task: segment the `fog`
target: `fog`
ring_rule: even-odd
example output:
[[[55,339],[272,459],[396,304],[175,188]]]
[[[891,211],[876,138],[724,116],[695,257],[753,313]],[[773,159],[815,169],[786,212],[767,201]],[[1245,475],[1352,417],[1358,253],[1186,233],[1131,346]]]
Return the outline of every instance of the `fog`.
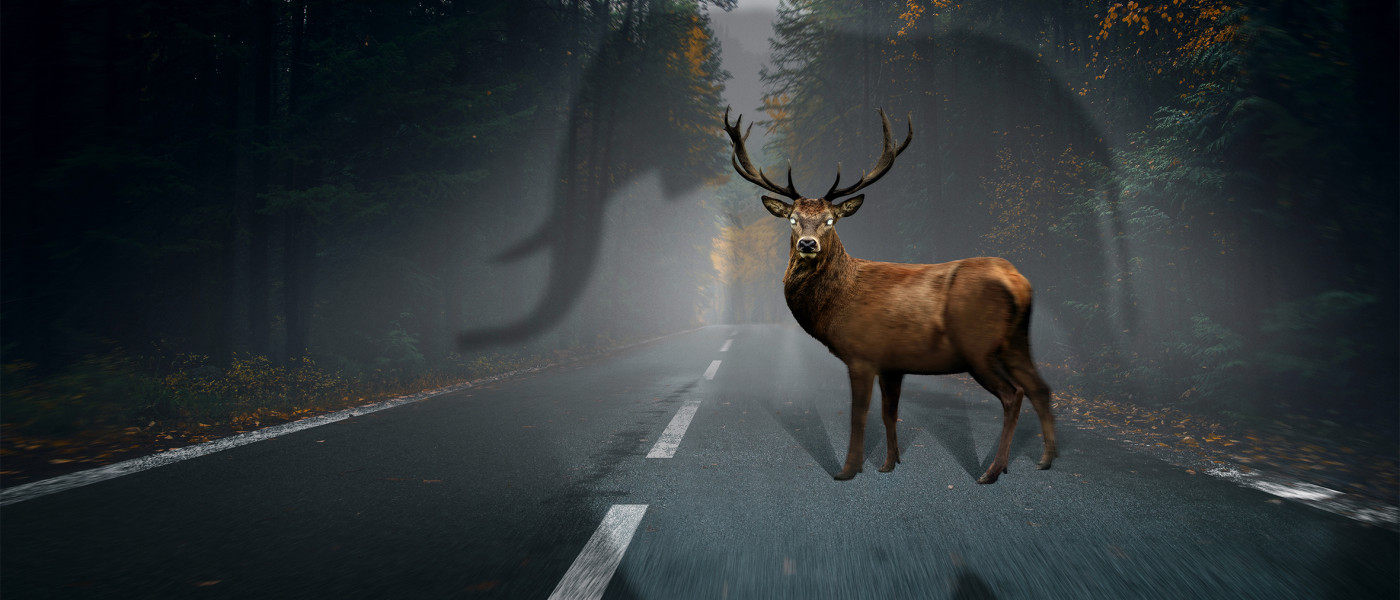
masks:
[[[816,196],[841,169],[846,182],[875,163],[883,108],[898,134],[912,118],[914,142],[838,233],[853,257],[928,264],[987,254],[1012,260],[1037,289],[1032,346],[1059,388],[1087,398],[1269,421],[1282,414],[1335,425],[1328,436],[1367,431],[1393,439],[1396,423],[1396,80],[1394,31],[1356,6],[1338,13],[1305,3],[1163,16],[1074,7],[796,2],[780,15],[774,4],[637,2],[426,3],[285,3],[255,14],[240,2],[206,12],[83,10],[72,2],[5,8],[3,349],[19,388],[73,372],[101,356],[138,357],[164,376],[188,366],[217,376],[242,356],[311,360],[327,371],[439,380],[473,376],[562,354],[583,355],[692,328],[729,323],[792,324],[780,291],[788,234],[758,203],[761,190],[733,176],[721,119],[726,107],[755,125],[748,149],[775,180],[791,165],[797,190]]]

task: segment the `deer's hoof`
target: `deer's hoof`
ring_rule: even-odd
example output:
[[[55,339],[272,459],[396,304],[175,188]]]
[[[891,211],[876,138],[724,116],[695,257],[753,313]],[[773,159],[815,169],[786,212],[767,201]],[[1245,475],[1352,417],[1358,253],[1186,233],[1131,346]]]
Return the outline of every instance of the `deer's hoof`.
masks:
[[[1010,471],[1005,467],[998,469],[996,467],[992,467],[982,476],[977,481],[978,484],[990,484],[995,483],[998,479],[1000,474],[1008,473]]]
[[[852,479],[861,471],[858,469],[852,469],[848,468],[843,470],[834,476],[834,480],[843,481]]]
[[[887,461],[884,465],[878,468],[878,471],[884,473],[892,472],[895,468],[898,461]]]
[[[1037,469],[1042,470],[1046,470],[1051,468],[1052,464],[1050,460],[1046,459],[1047,460],[1043,460],[1037,464]]]

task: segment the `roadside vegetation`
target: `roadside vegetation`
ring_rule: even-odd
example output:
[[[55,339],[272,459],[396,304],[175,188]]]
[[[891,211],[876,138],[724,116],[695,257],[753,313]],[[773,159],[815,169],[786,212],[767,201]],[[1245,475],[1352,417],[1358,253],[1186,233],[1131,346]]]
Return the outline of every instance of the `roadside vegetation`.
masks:
[[[603,338],[594,347],[538,353],[496,353],[465,356],[456,354],[436,368],[381,368],[349,372],[332,370],[308,358],[287,365],[262,356],[235,356],[227,368],[220,368],[203,355],[136,355],[120,350],[89,356],[50,376],[36,376],[33,363],[17,362],[4,364],[0,384],[4,408],[0,430],[0,488],[188,445],[303,418],[531,368],[566,362],[608,351],[625,343]]]

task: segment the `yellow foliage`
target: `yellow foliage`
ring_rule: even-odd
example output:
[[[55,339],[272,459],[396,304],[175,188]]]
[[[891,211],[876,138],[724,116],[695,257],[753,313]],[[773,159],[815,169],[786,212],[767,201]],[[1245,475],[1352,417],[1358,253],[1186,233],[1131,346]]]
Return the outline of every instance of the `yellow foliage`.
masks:
[[[1006,142],[996,154],[998,163],[994,175],[983,180],[990,197],[987,208],[993,219],[993,227],[982,237],[991,243],[996,253],[1012,258],[1042,256],[1049,245],[1043,239],[1050,224],[1042,219],[1048,212],[1043,204],[1063,199],[1071,191],[1087,184],[1083,174],[1084,160],[1071,146],[1066,146],[1056,156],[1040,148],[1041,144],[1028,138],[1043,138],[1045,134],[1037,128],[1023,128],[1003,134]]]
[[[1102,64],[1102,73],[1096,76],[1096,80],[1106,79],[1110,70],[1126,69],[1130,70],[1147,68],[1160,74],[1165,67],[1179,68],[1186,59],[1218,44],[1230,42],[1238,35],[1239,23],[1221,25],[1220,18],[1235,9],[1225,0],[1172,0],[1168,2],[1146,3],[1131,2],[1111,4],[1104,13],[1093,15],[1099,20],[1098,31],[1090,36],[1090,44],[1103,46],[1113,35],[1172,40],[1169,44],[1129,44],[1130,51],[1116,51],[1095,52],[1086,67]]]
[[[699,17],[693,15],[691,18],[692,24],[683,43],[684,44],[685,62],[688,68],[690,76],[697,80],[704,80],[709,79],[703,65],[708,57],[709,43],[710,37],[703,27]]]
[[[343,385],[339,375],[320,369],[310,357],[304,357],[290,365],[276,365],[266,356],[236,355],[228,368],[219,377],[199,377],[193,370],[181,369],[162,378],[162,385],[176,394],[221,397],[241,406],[260,406],[281,400],[300,402],[319,398],[324,393]]]
[[[896,35],[900,37],[906,36],[911,30],[915,28],[917,21],[921,17],[925,10],[917,0],[906,0],[906,9],[899,17],[902,24]]]
[[[1099,40],[1108,40],[1114,25],[1136,26],[1137,35],[1142,36],[1151,32],[1149,16],[1156,16],[1170,25],[1157,29],[1159,35],[1170,35],[1186,41],[1172,53],[1181,56],[1188,56],[1216,44],[1231,40],[1238,29],[1237,25],[1222,27],[1216,24],[1219,18],[1233,9],[1222,0],[1196,0],[1188,7],[1186,0],[1172,0],[1169,7],[1167,3],[1151,4],[1141,4],[1134,2],[1112,4],[1101,18],[1099,31],[1094,37]],[[1172,59],[1174,65],[1178,60]]]
[[[778,125],[786,122],[789,117],[791,98],[786,94],[782,94],[776,97],[768,95],[763,96],[763,109],[769,119],[769,124],[766,132],[771,136],[776,133]]]
[[[778,252],[786,247],[778,219],[760,219],[754,223],[741,227],[731,225],[721,226],[719,236],[712,239],[710,256],[717,280],[722,284],[729,286],[765,281],[775,281],[781,278],[781,271],[786,261],[781,259]]]

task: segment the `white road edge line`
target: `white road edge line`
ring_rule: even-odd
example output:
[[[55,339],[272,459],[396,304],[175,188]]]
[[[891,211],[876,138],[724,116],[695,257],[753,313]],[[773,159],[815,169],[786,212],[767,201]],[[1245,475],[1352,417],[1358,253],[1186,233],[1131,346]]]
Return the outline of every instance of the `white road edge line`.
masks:
[[[719,350],[719,352],[727,352],[730,348],[733,341],[733,338],[727,340]]]
[[[7,488],[0,490],[0,506],[7,505],[151,469],[315,427],[370,413],[473,387],[469,382],[420,393],[414,394],[234,435],[227,437],[69,474]]]
[[[712,380],[714,377],[722,361],[720,360],[713,360],[703,375],[706,380]]]
[[[612,505],[597,529],[550,596],[548,600],[596,600],[601,599],[631,540],[644,515],[648,505],[642,504]]]
[[[683,404],[645,458],[672,458],[677,450],[680,443],[701,402],[700,399],[688,400]]]
[[[1277,475],[1256,470],[1245,472],[1236,467],[1227,465],[1206,470],[1207,474],[1247,487],[1253,488],[1278,497],[1288,499],[1355,520],[1393,530],[1400,530],[1400,509],[1393,505],[1380,505],[1361,501],[1342,492]]]
[[[248,432],[104,466],[0,489],[0,507],[186,460],[228,449],[367,414],[527,373],[537,372],[560,363],[551,363],[514,370],[481,379],[418,393]],[[697,331],[703,327],[664,335],[616,348],[608,352],[615,352],[667,338]]]

